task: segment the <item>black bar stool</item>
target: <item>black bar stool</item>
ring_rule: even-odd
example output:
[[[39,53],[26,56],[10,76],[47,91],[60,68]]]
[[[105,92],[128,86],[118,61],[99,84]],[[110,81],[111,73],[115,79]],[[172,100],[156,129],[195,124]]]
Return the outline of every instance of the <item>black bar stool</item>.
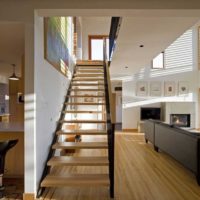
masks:
[[[18,140],[16,139],[17,140],[12,140],[0,141],[0,196],[4,195],[3,194],[4,189],[3,182],[3,177],[5,165],[5,159],[7,151],[13,147],[17,144]]]

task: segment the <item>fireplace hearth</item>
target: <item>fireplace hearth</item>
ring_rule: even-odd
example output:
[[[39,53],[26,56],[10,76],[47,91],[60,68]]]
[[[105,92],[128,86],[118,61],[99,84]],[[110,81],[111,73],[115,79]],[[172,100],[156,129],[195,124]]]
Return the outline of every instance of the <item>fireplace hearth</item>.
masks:
[[[170,124],[175,125],[181,127],[190,127],[190,114],[171,114],[170,117]]]

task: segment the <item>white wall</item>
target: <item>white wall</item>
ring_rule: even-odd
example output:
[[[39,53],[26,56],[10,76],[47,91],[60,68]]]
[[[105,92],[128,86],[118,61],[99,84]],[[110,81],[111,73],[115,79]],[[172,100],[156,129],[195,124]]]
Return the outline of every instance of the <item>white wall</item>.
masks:
[[[36,184],[37,186],[44,168],[46,159],[48,154],[53,135],[56,128],[57,121],[58,121],[64,100],[64,96],[66,95],[67,89],[69,85],[69,80],[52,66],[44,59],[44,50],[43,43],[44,45],[43,34],[43,18],[36,16],[35,19],[35,82],[36,104]]]
[[[109,35],[111,21],[111,17],[83,17],[82,20],[82,55],[85,60],[89,59],[88,54],[88,35]]]
[[[152,103],[169,102],[197,102],[198,98],[198,71],[197,66],[193,59],[195,50],[194,48],[192,35],[188,31],[188,34],[177,40],[165,51],[166,55],[166,64],[167,68],[163,70],[152,70],[150,66],[141,69],[140,73],[132,75],[132,80],[123,81],[123,118],[123,129],[133,129],[137,128],[138,123],[140,120],[140,107],[145,106],[152,106]],[[161,82],[162,86],[162,97],[150,97],[149,93],[150,89],[149,86],[152,81],[157,81]],[[172,97],[164,97],[164,81],[174,81],[176,86],[176,95]],[[148,95],[144,97],[140,97],[136,95],[136,86],[138,81],[146,81],[148,85]],[[178,81],[187,81],[189,85],[189,94],[182,96],[178,96]],[[197,124],[193,124],[194,126],[198,126]],[[194,109],[197,110],[196,106]]]

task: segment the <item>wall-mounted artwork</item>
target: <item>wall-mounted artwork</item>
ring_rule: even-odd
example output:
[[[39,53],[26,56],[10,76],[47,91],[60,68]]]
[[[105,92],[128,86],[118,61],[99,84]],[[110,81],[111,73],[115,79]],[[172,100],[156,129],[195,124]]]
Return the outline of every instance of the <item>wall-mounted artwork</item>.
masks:
[[[63,19],[60,18],[62,17],[46,17],[48,18],[44,18],[44,55],[45,59],[59,71],[65,75],[67,76],[69,60],[69,55],[67,45],[67,38],[66,40],[67,32],[67,16]]]
[[[157,81],[154,81],[150,83],[150,96],[161,96],[162,94],[162,86],[161,82]]]
[[[167,96],[175,96],[175,82],[173,81],[166,81],[164,85],[164,95]]]
[[[148,94],[148,83],[144,81],[139,81],[138,83],[137,81],[136,91],[136,95],[139,96],[147,96]]]
[[[184,81],[180,81],[178,84],[178,94],[181,95],[187,95],[189,92],[189,86],[188,82]]]

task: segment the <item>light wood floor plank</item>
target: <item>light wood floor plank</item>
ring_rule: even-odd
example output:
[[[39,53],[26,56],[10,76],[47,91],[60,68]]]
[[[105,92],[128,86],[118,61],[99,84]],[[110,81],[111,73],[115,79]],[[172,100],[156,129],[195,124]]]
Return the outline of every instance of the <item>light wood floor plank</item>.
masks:
[[[165,153],[161,152],[158,153],[153,150],[153,145],[144,143],[144,135],[137,133],[116,133],[115,149],[115,200],[200,200],[200,188],[197,184],[194,174],[192,173]],[[110,200],[109,195],[109,188],[73,188],[67,187],[65,188],[50,189],[44,198],[46,200],[60,200],[64,199],[71,200]],[[81,167],[69,167],[65,168],[61,167],[59,172],[58,168],[55,172],[60,174],[71,173],[108,173],[107,168],[105,167]],[[75,156],[107,156],[107,150],[84,150],[76,151]],[[85,136],[82,138],[92,142],[91,136]],[[104,136],[95,136],[93,137],[102,141],[102,138],[107,138]]]

